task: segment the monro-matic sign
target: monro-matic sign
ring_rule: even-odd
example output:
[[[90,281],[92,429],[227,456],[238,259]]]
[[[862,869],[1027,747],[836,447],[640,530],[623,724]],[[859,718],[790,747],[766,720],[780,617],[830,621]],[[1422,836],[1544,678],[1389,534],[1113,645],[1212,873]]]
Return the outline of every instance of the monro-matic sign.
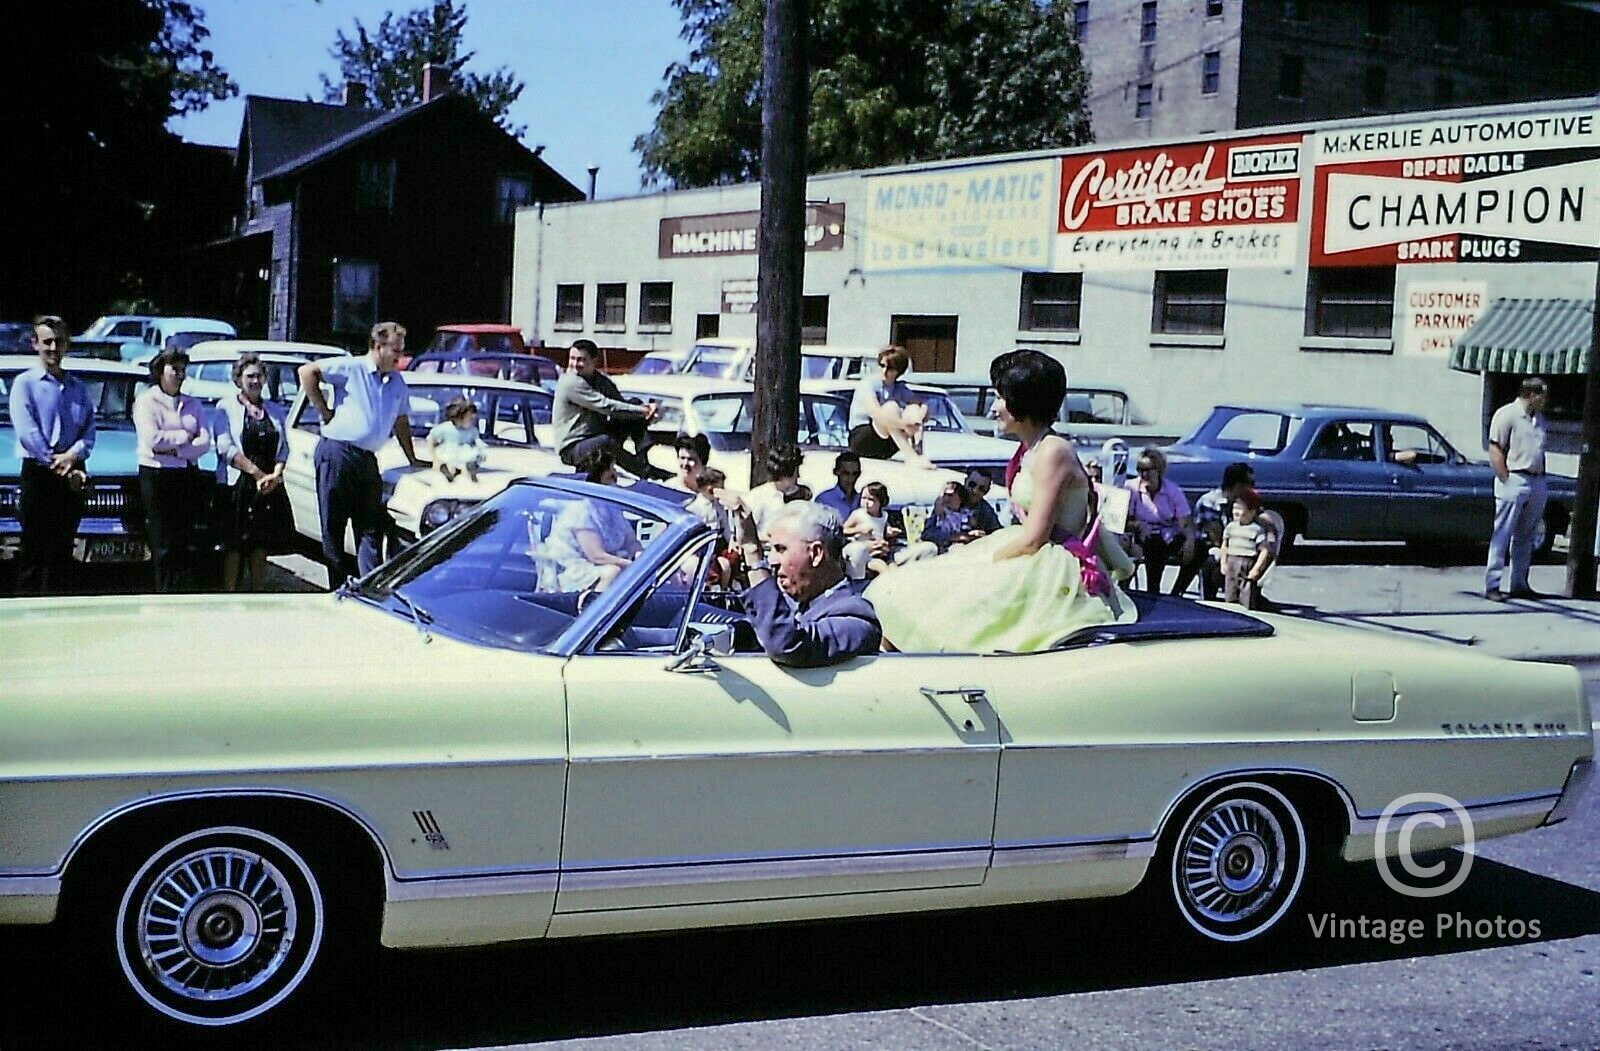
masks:
[[[1600,120],[1592,110],[1521,116],[1497,116],[1324,132],[1315,136],[1315,185],[1310,262],[1312,266],[1374,266],[1407,263],[1594,261],[1600,244]]]
[[[1060,191],[1052,269],[1062,271],[1090,269],[1201,269],[1293,265],[1297,244],[1302,137],[1294,135],[1203,142],[1063,156],[1061,163]]]

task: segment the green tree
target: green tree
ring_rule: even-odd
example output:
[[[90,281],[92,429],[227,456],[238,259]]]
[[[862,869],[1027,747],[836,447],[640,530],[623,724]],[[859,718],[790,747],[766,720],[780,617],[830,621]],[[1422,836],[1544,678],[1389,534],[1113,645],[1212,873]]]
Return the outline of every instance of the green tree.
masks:
[[[467,7],[452,0],[435,0],[430,7],[417,8],[403,15],[386,14],[373,31],[356,19],[352,37],[339,30],[330,54],[340,66],[337,80],[321,74],[325,101],[338,101],[347,82],[365,84],[371,104],[387,112],[420,103],[424,67],[429,64],[441,65],[449,71],[453,90],[474,100],[498,125],[520,138],[527,128],[510,124],[508,114],[511,107],[526,87],[506,66],[485,74],[464,70],[477,52],[461,52],[461,41],[468,17]]]
[[[1071,4],[1065,0],[812,0],[808,55],[811,89],[808,164],[811,171],[850,169],[982,153],[1077,145],[1091,138],[1086,102],[1089,81],[1071,29]],[[690,187],[752,180],[759,175],[762,0],[675,0],[691,50],[687,61],[667,67],[664,86],[651,97],[658,108],[655,126],[633,143],[644,163],[646,186]]]

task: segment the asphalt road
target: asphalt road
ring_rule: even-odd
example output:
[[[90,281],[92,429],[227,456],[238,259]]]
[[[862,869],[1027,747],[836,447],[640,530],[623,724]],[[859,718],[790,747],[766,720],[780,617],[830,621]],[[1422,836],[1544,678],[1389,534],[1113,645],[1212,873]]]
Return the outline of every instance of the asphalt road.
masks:
[[[383,953],[359,971],[344,972],[335,1006],[222,1041],[237,1047],[479,1048],[546,1044],[629,1049],[855,1048],[1248,1048],[1600,1048],[1600,791],[1592,791],[1567,824],[1482,844],[1464,886],[1442,899],[1403,899],[1383,885],[1372,866],[1340,867],[1264,943],[1240,949],[1196,948],[1157,922],[1133,899],[782,928],[420,954]],[[74,987],[76,946],[56,928],[0,931],[0,1048],[138,1046],[152,1041],[120,1013],[104,1011],[104,991]],[[1328,915],[1348,920],[1421,925],[1418,938],[1334,936],[1325,928]],[[1600,711],[1600,663],[1583,667],[1592,707]]]

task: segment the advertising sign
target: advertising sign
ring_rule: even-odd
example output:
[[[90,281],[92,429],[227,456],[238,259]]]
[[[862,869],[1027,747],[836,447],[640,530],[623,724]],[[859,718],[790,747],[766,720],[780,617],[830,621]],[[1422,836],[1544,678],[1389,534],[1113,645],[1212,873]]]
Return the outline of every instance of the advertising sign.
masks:
[[[1049,159],[869,177],[866,181],[865,269],[874,272],[965,269],[994,266],[1041,270],[1048,267],[1056,165]]]
[[[1487,283],[1480,281],[1413,281],[1405,284],[1400,343],[1402,353],[1448,359],[1452,354],[1457,339],[1479,319],[1487,305]]]
[[[1059,271],[1095,269],[1212,269],[1242,267],[1288,267],[1294,264],[1298,240],[1301,135],[1215,141],[1069,155],[1062,158],[1053,268]]]
[[[720,314],[749,314],[754,312],[758,301],[758,280],[754,278],[724,280],[721,285],[721,297]]]
[[[757,251],[759,211],[740,212],[662,218],[658,230],[658,258],[665,259],[752,254]],[[805,251],[839,251],[844,245],[845,204],[841,203],[827,203],[806,206]]]
[[[1315,140],[1314,202],[1310,262],[1312,266],[1377,266],[1411,263],[1595,261],[1600,247],[1600,121],[1592,110],[1565,113],[1471,118],[1319,133]]]

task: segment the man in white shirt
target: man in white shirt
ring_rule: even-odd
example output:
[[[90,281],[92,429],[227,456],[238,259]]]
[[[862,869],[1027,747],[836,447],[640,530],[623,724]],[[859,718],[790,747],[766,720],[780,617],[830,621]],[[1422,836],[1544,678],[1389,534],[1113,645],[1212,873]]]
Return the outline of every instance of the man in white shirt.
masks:
[[[1547,383],[1537,376],[1522,380],[1517,399],[1497,409],[1489,426],[1489,459],[1496,476],[1494,519],[1485,579],[1485,598],[1502,603],[1508,598],[1541,598],[1528,583],[1534,536],[1543,516],[1547,495],[1545,468],[1546,429],[1542,411],[1547,399]],[[1501,581],[1510,554],[1510,587],[1502,589]]]

